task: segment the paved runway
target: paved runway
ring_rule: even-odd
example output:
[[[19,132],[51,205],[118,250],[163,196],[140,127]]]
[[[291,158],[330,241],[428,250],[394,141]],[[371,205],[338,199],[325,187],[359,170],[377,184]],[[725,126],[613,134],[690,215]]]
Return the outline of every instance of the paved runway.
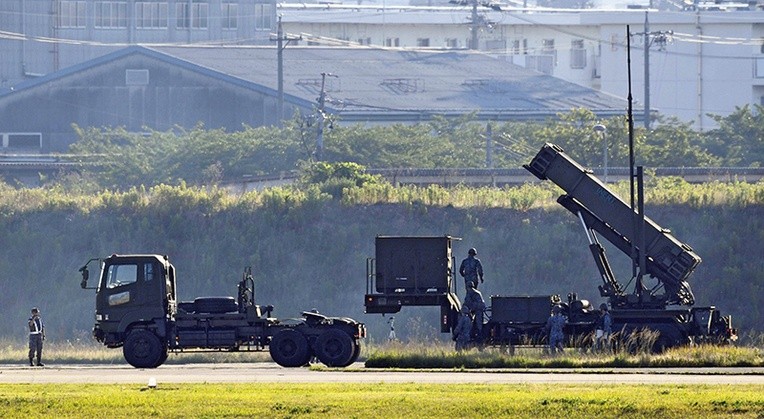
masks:
[[[282,368],[273,362],[257,363],[215,364],[167,364],[155,369],[136,369],[126,365],[50,365],[43,367],[32,367],[16,365],[0,365],[0,383],[99,383],[106,384],[123,383],[146,384],[151,377],[162,383],[323,383],[341,382],[352,383],[474,383],[497,384],[536,383],[631,384],[678,384],[689,385],[764,384],[764,368],[630,369],[564,370],[531,370],[421,371],[392,371],[380,369],[366,369],[361,362],[344,369]]]

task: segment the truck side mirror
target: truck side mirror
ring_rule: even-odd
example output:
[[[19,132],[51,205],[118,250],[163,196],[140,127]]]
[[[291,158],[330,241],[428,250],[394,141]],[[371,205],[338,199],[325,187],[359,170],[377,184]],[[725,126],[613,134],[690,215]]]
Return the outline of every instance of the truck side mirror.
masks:
[[[87,264],[79,269],[82,275],[81,287],[85,289],[87,288],[87,284],[89,277],[89,271],[87,267]]]

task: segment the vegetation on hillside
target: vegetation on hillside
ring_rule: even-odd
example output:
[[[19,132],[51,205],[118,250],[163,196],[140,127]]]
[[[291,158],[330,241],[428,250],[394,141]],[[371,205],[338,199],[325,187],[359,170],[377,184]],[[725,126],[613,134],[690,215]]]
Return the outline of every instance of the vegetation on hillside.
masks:
[[[228,133],[222,130],[206,130],[202,125],[192,129],[144,134],[128,132],[121,128],[99,128],[75,127],[80,138],[70,149],[86,167],[83,176],[63,184],[70,187],[105,188],[126,190],[133,186],[165,184],[215,184],[223,180],[236,180],[255,175],[270,175],[293,170],[311,170],[309,164],[314,161],[314,133],[305,130],[298,117],[281,129],[263,127]],[[487,127],[467,117],[454,119],[436,118],[429,122],[412,125],[371,126],[336,124],[334,129],[325,133],[323,157],[329,163],[350,162],[370,168],[478,168],[486,166]],[[661,118],[650,131],[636,126],[634,136],[636,163],[648,167],[734,166],[761,167],[764,160],[764,107],[742,107],[729,116],[716,118],[720,128],[704,132],[694,131],[689,125],[670,118]],[[524,122],[492,123],[490,136],[493,146],[493,166],[499,168],[518,168],[529,161],[545,142],[558,144],[585,167],[599,167],[603,164],[604,148],[608,149],[608,166],[627,167],[629,158],[627,121],[623,116],[600,120],[590,110],[578,109],[545,122]],[[592,129],[596,124],[607,126],[604,136]]]
[[[5,287],[0,299],[6,318],[0,325],[0,336],[23,336],[29,306],[42,306],[51,339],[68,339],[92,328],[94,295],[79,288],[78,268],[91,257],[105,257],[113,253],[166,253],[177,267],[181,301],[205,295],[233,295],[244,266],[253,266],[258,303],[275,305],[277,317],[297,317],[301,311],[315,308],[324,313],[346,315],[368,323],[371,340],[387,337],[386,318],[363,314],[366,257],[373,257],[375,235],[451,235],[463,238],[454,249],[458,258],[470,247],[477,247],[486,270],[485,295],[576,293],[598,304],[598,275],[579,222],[553,202],[559,191],[548,185],[469,189],[462,187],[397,188],[371,181],[343,189],[339,197],[322,190],[322,183],[234,195],[222,189],[163,185],[89,194],[58,190],[0,188],[1,270]],[[762,306],[759,301],[764,284],[764,196],[764,184],[687,184],[679,180],[660,179],[647,195],[647,215],[693,247],[704,261],[690,279],[699,305],[712,304],[733,315],[734,324],[743,331],[761,330]],[[413,308],[396,315],[398,335],[449,339],[439,333],[437,309]],[[630,264],[617,250],[608,249],[617,277],[628,283]]]

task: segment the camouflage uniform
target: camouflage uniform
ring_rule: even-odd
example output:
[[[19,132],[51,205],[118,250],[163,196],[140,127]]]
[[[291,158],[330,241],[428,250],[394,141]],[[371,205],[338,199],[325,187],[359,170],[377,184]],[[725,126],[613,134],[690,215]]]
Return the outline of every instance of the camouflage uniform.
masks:
[[[459,270],[460,275],[465,279],[465,287],[466,289],[478,287],[478,281],[483,282],[483,268],[480,261],[474,254],[470,253],[467,258],[462,261]]]
[[[612,317],[607,309],[607,305],[603,304],[600,309],[600,315],[597,321],[595,330],[596,348],[598,351],[607,347],[612,331]]]
[[[563,348],[564,335],[563,328],[567,320],[567,319],[557,308],[547,321],[546,326],[549,336],[549,343],[550,353],[554,354],[558,351],[562,354]]]
[[[482,333],[482,328],[484,317],[484,312],[486,308],[486,305],[481,293],[476,288],[468,288],[464,304],[467,309],[475,315],[475,326],[478,334]]]
[[[453,333],[455,341],[455,348],[457,351],[461,351],[467,348],[470,338],[472,326],[472,319],[467,308],[463,307]]]

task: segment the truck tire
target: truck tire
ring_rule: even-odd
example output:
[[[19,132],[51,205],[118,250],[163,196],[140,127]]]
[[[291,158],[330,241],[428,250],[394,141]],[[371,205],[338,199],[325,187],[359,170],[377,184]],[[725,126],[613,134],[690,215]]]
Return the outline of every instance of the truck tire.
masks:
[[[168,350],[166,346],[164,346],[159,359],[154,367],[157,367],[162,365],[167,359],[169,355],[169,354]]]
[[[326,365],[332,367],[344,367],[350,365],[356,350],[353,340],[350,335],[338,329],[329,329],[319,335],[315,342],[314,350],[319,360]]]
[[[233,297],[201,297],[194,300],[194,309],[196,313],[207,313],[214,314],[236,312],[238,311],[238,307]]]
[[[163,353],[167,353],[163,350],[163,346],[159,337],[152,332],[144,329],[132,330],[128,335],[123,346],[123,354],[126,361],[135,368],[155,368],[162,364]]]
[[[670,348],[674,347],[679,345],[679,339],[676,335],[666,332],[660,332],[659,336],[653,344],[651,349],[651,353],[656,354],[661,354]]]
[[[273,360],[278,364],[284,367],[299,367],[308,364],[312,355],[307,339],[303,334],[293,329],[283,329],[274,335],[269,345],[269,351]]]

